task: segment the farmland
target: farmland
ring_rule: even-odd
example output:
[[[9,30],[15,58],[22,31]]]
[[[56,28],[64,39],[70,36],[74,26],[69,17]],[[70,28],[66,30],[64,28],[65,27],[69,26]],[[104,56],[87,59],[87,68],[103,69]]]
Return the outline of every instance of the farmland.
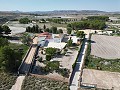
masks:
[[[89,40],[88,45],[88,47],[86,52],[85,63],[85,67],[87,68],[83,69],[82,77],[82,81],[81,84],[84,85],[94,85],[96,90],[99,89],[101,90],[106,89],[113,89],[114,87],[114,90],[119,90],[120,86],[119,84],[120,80],[119,77],[120,79],[120,56],[119,58],[120,52],[119,46],[120,41],[120,37],[109,36],[101,35],[92,35],[91,40]]]
[[[26,77],[24,81],[22,86],[22,90],[68,90],[68,84],[64,82],[47,79],[44,79],[39,77],[33,76],[29,76],[27,77]]]
[[[120,72],[120,64],[119,53],[116,53],[119,52],[119,45],[118,47],[117,46],[118,45],[120,44],[118,43],[119,41],[119,37],[108,36],[98,35],[92,35],[91,41],[88,46],[86,58],[85,63],[86,61],[85,65],[87,68],[101,70],[105,71]],[[116,40],[111,41],[111,39],[115,38],[114,39]],[[115,48],[118,48],[118,50],[117,52],[117,49]],[[110,37],[110,41],[109,39]]]
[[[84,69],[83,72],[82,79],[82,83],[91,84],[95,84],[96,85],[97,83],[97,88],[102,88],[102,89],[103,90],[103,87],[105,89],[112,89],[113,86],[114,88],[114,90],[119,90],[120,88],[120,73],[113,72],[103,71],[96,70],[90,69]]]
[[[7,90],[11,89],[12,85],[14,85],[14,84],[16,80],[17,76],[16,76],[12,74],[0,72],[0,90]]]
[[[103,58],[108,59],[115,59],[120,58],[120,47],[119,49],[120,43],[120,37],[111,36],[99,35],[92,35],[91,41],[92,39],[91,48],[91,55],[92,55]]]

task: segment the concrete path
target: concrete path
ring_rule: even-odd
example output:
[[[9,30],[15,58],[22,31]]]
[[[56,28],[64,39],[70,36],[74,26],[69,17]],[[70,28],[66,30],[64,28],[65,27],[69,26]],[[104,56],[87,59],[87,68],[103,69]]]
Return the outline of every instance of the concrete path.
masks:
[[[23,63],[21,67],[21,70],[19,71],[26,73],[28,73],[31,65],[31,63],[33,59],[37,46],[32,46],[32,47],[26,59]],[[36,44],[37,44],[37,39],[39,38],[35,37],[33,40],[33,45]]]
[[[85,52],[87,48],[87,40],[89,36],[90,35],[86,35],[86,37],[84,38],[86,38],[83,44],[82,49],[79,55],[78,60],[76,64],[75,68],[72,74],[71,79],[70,90],[77,90],[79,86],[78,87],[78,83],[81,81],[79,81],[80,77],[80,72],[82,68],[83,63],[85,55]]]
[[[22,83],[25,78],[25,76],[19,76],[16,81],[16,82],[12,87],[10,90],[21,90]]]

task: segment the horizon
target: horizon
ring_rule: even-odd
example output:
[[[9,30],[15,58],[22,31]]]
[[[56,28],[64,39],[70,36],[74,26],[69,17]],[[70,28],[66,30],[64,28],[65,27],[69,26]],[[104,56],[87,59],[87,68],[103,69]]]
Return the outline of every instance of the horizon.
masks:
[[[42,11],[44,10],[38,11],[39,10],[31,11],[26,11],[14,10],[7,10],[9,11],[5,10],[7,11],[1,10],[0,11],[1,12],[18,12],[16,11],[20,12],[24,12],[22,13],[27,12],[46,12],[59,11],[95,11],[108,12],[120,12],[120,11],[108,11],[96,10],[76,10],[72,9],[74,10],[46,10]]]
[[[29,0],[29,3],[28,0],[22,0],[18,1],[14,0],[6,1],[8,0],[1,0],[0,9],[0,11],[18,11],[16,10],[24,12],[40,11],[48,11],[63,10],[80,10],[78,11],[85,10],[96,10],[101,11],[112,12],[116,12],[120,11],[120,1],[116,0],[118,1],[108,0],[110,1],[106,0],[96,0],[98,1],[94,0],[83,0],[85,1],[77,0],[76,1],[70,0],[64,0],[66,1],[62,0],[57,1],[55,0],[46,0],[42,1],[44,0],[37,1]]]

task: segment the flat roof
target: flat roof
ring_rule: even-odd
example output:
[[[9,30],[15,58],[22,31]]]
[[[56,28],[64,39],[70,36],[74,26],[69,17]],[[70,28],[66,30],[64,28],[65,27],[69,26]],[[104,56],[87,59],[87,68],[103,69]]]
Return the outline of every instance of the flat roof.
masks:
[[[49,42],[47,46],[48,47],[44,47],[46,48],[53,47],[51,48],[56,48],[61,50],[62,49],[66,46],[67,43],[61,43]]]

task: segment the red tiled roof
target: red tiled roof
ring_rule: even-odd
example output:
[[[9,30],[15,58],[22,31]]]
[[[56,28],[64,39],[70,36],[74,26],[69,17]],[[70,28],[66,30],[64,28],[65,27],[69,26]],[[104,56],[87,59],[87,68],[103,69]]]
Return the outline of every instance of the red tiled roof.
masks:
[[[52,35],[50,33],[46,32],[42,33],[41,33],[37,36],[40,37],[46,37],[46,39],[51,39],[52,37]]]
[[[45,33],[41,33],[41,35],[49,35],[49,32],[43,32]]]
[[[51,35],[47,35],[46,38],[47,39],[51,39],[53,37]]]

